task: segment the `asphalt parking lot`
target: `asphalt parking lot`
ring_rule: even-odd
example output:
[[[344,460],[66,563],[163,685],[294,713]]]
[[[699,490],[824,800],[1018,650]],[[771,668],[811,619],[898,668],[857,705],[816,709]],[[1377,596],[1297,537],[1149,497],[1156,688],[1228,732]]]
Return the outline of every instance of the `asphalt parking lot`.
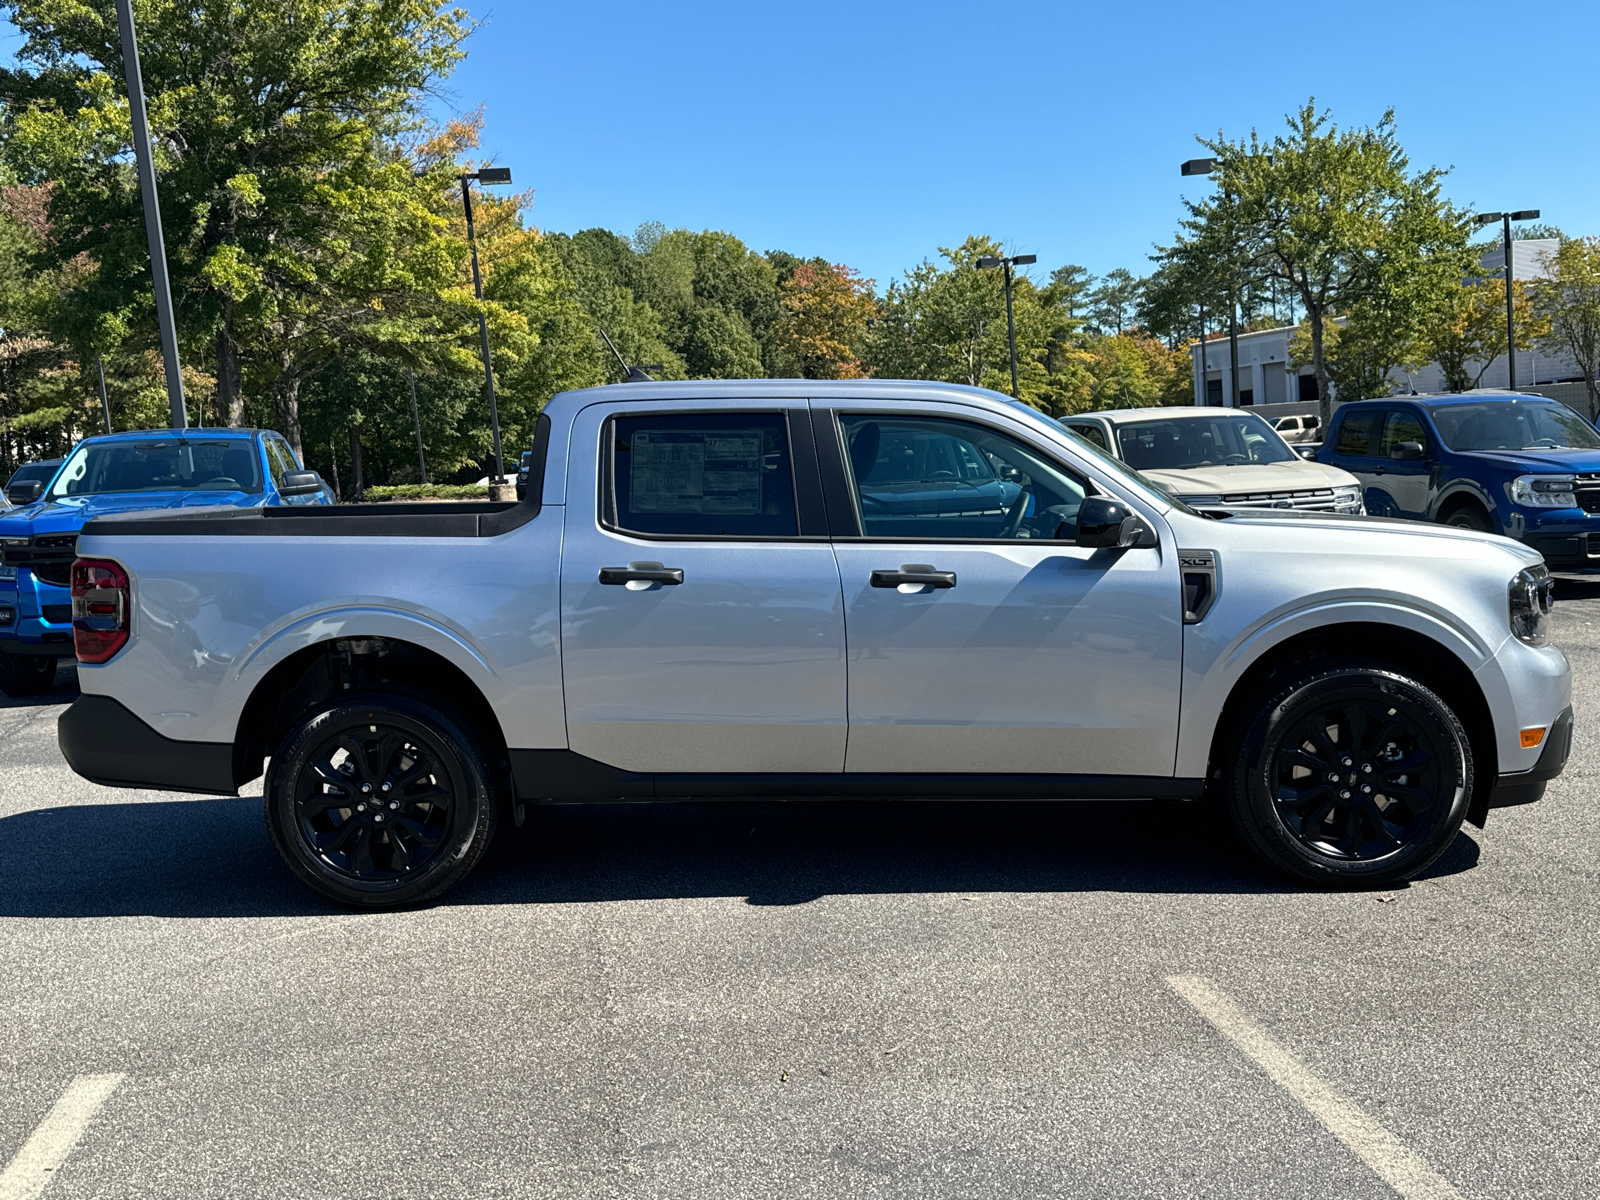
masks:
[[[1179,805],[754,805],[545,809],[499,844],[485,867],[437,908],[394,914],[335,913],[295,885],[269,848],[256,794],[222,800],[96,788],[69,773],[54,744],[55,717],[75,692],[70,670],[49,696],[0,709],[0,1200],[28,1197],[1083,1197],[1575,1197],[1600,1195],[1600,962],[1595,707],[1600,694],[1600,583],[1560,582],[1557,637],[1574,664],[1578,724],[1573,763],[1540,804],[1494,811],[1486,831],[1468,830],[1426,877],[1405,888],[1343,895],[1307,891],[1264,872],[1197,810]]]

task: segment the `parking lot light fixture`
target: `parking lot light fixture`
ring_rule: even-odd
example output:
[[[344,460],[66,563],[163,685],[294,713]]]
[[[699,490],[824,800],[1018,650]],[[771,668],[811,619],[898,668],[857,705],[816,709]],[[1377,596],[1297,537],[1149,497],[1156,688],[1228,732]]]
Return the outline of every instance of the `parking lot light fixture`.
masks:
[[[476,245],[470,186],[475,179],[481,185],[507,185],[512,182],[510,168],[490,167],[471,173],[463,173],[458,177],[461,184],[475,295],[480,304],[478,316],[481,348],[486,380],[486,392],[492,432],[494,471],[491,483],[493,487],[505,485],[501,440],[493,378],[491,351],[486,316],[482,309],[483,291],[479,261]]]
[[[1503,222],[1503,252],[1508,342],[1508,389],[1516,389],[1513,292],[1513,244],[1511,234],[1511,221],[1537,220],[1541,214],[1540,210],[1520,210],[1514,211],[1477,214],[1474,222],[1480,226],[1499,221]]]
[[[989,269],[1002,268],[1004,272],[1004,288],[1006,304],[1011,382],[1011,395],[1019,400],[1018,373],[1013,311],[1012,288],[1014,267],[1035,264],[1038,256],[1029,254],[1005,257],[983,256],[978,259],[976,264],[979,269]]]

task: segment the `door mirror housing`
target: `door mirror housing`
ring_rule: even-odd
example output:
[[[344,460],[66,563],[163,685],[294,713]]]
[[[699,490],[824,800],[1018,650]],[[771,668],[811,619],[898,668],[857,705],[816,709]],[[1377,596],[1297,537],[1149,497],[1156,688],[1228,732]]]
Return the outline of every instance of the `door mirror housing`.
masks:
[[[44,481],[35,479],[16,482],[6,488],[6,495],[12,504],[19,506],[25,505],[36,501],[42,493],[45,485]]]
[[[1144,520],[1120,502],[1106,497],[1089,496],[1082,501],[1078,514],[1075,539],[1078,546],[1091,549],[1110,548],[1148,547],[1156,545],[1157,541],[1154,531]]]
[[[1416,461],[1422,460],[1426,457],[1424,447],[1421,443],[1413,441],[1404,441],[1394,446],[1390,453],[1391,460]]]
[[[321,492],[325,486],[323,480],[315,470],[285,472],[281,478],[278,489],[280,494],[286,496],[294,496],[315,494]]]

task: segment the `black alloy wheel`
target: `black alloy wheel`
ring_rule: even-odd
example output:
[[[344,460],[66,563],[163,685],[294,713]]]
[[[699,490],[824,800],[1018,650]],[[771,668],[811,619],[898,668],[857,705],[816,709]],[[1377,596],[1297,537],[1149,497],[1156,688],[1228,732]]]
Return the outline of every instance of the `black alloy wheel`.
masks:
[[[388,695],[349,698],[309,717],[288,734],[274,758],[264,800],[268,827],[279,854],[301,881],[330,899],[361,907],[389,907],[434,898],[465,877],[481,857],[494,830],[495,805],[488,782],[492,777],[484,747],[464,723],[416,698]]]
[[[7,696],[18,697],[37,695],[47,691],[53,684],[57,671],[57,659],[50,655],[10,654],[0,652],[0,688]]]
[[[1437,858],[1458,832],[1472,791],[1472,757],[1464,728],[1446,703],[1422,684],[1386,667],[1354,665],[1310,672],[1275,692],[1250,721],[1235,759],[1229,810],[1250,845],[1277,866],[1299,876],[1325,883],[1383,883],[1412,877]]]

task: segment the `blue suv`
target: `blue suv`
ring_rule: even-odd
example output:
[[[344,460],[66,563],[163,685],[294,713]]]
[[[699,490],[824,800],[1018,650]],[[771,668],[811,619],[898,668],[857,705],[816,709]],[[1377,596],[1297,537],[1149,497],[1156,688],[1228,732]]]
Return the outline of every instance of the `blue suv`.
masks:
[[[53,681],[58,658],[73,656],[70,574],[78,532],[93,517],[139,510],[227,506],[245,508],[269,505],[332,503],[331,494],[317,473],[304,471],[286,440],[275,432],[249,429],[198,428],[181,431],[142,431],[90,437],[79,443],[47,481],[12,481],[7,493],[20,506],[0,512],[0,690],[13,697],[46,691]]]
[[[1368,514],[1430,521],[1510,536],[1540,552],[1552,569],[1600,567],[1600,433],[1585,417],[1563,404],[1537,395],[1477,393],[1397,397],[1348,403],[1337,409],[1316,460],[1347,470],[1361,480]]]

